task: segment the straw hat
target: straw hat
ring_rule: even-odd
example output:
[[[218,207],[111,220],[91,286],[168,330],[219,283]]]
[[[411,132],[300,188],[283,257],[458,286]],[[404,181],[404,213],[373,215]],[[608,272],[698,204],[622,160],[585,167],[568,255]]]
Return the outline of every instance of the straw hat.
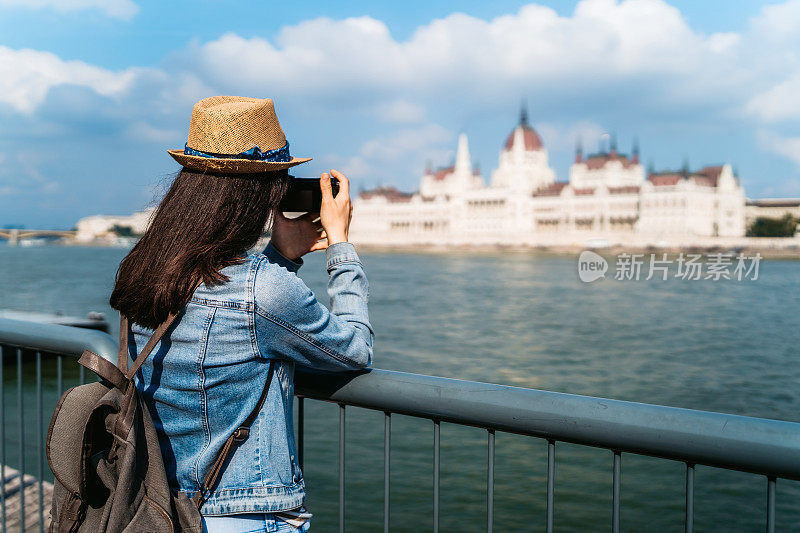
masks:
[[[225,173],[255,173],[286,169],[310,160],[312,158],[297,158],[290,155],[288,143],[277,118],[272,100],[231,96],[214,96],[199,101],[193,108],[189,129],[188,140],[184,149],[168,150],[169,154],[182,165],[192,170]]]

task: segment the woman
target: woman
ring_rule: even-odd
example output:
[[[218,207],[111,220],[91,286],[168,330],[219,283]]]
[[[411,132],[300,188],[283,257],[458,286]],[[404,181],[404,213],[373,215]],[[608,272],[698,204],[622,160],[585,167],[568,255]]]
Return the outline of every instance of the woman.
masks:
[[[130,321],[129,356],[135,358],[157,327],[176,317],[137,375],[137,385],[154,419],[171,485],[197,502],[208,532],[307,531],[310,515],[304,510],[305,488],[297,457],[292,418],[293,378],[295,364],[327,370],[352,370],[369,366],[372,358],[373,332],[368,319],[366,278],[356,250],[347,241],[351,210],[348,179],[341,173],[330,171],[339,182],[339,193],[333,197],[330,174],[321,175],[322,203],[320,213],[289,220],[277,208],[289,182],[288,168],[309,160],[293,158],[270,100],[235,97],[211,97],[195,104],[185,149],[168,151],[183,167],[153,216],[150,228],[121,263],[110,304]],[[304,254],[326,249],[331,311],[324,307],[296,274]],[[272,219],[272,238],[262,254],[249,252]]]

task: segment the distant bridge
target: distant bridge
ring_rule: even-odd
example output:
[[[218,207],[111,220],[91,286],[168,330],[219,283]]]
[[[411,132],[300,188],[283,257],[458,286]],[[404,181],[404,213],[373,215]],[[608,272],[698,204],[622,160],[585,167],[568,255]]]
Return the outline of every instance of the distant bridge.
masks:
[[[8,240],[8,244],[13,246],[19,244],[19,239],[26,238],[46,236],[75,237],[77,231],[49,230],[23,229],[0,229],[0,238],[4,238]]]

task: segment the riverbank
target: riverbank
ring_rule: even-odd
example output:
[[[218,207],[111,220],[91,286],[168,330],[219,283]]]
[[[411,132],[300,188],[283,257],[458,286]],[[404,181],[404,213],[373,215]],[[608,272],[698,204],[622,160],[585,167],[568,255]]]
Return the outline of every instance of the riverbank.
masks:
[[[576,255],[584,250],[591,249],[603,255],[617,255],[621,253],[666,253],[670,255],[678,255],[682,253],[710,254],[723,253],[743,254],[749,256],[758,254],[767,259],[800,259],[800,237],[784,238],[768,238],[745,237],[741,238],[712,238],[670,242],[648,242],[642,241],[612,242],[593,239],[564,243],[548,242],[511,245],[504,244],[474,243],[447,244],[427,243],[408,244],[400,243],[379,244],[352,240],[360,250],[378,253],[389,253],[406,254],[410,253],[437,254],[463,253],[468,254],[520,253],[539,252],[556,255]],[[47,242],[52,246],[117,248],[122,249],[129,249],[136,243],[134,239],[127,238],[116,242],[105,240],[85,241],[79,242],[68,240]],[[267,237],[257,243],[255,249],[261,249],[270,241]]]
[[[635,254],[661,254],[666,253],[670,256],[677,256],[682,253],[707,255],[720,253],[741,254],[752,256],[759,254],[766,259],[791,259],[800,260],[800,239],[791,239],[791,242],[760,242],[754,239],[739,242],[729,241],[703,245],[695,244],[682,246],[672,245],[619,244],[587,245],[509,245],[467,244],[446,246],[433,244],[401,245],[380,245],[355,242],[359,250],[375,253],[389,253],[406,254],[410,253],[433,254],[450,254],[454,253],[488,255],[502,253],[528,253],[535,252],[553,255],[562,255],[575,256],[586,250],[592,250],[602,255],[618,255],[622,253]]]

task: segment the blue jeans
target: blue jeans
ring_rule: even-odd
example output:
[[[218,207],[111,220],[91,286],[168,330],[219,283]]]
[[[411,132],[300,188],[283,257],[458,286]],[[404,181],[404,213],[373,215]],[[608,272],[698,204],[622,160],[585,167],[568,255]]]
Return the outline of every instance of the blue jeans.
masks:
[[[296,528],[283,520],[270,513],[249,513],[244,514],[221,516],[203,516],[203,533],[305,533],[309,531],[310,527],[310,521],[308,521],[300,528]]]

